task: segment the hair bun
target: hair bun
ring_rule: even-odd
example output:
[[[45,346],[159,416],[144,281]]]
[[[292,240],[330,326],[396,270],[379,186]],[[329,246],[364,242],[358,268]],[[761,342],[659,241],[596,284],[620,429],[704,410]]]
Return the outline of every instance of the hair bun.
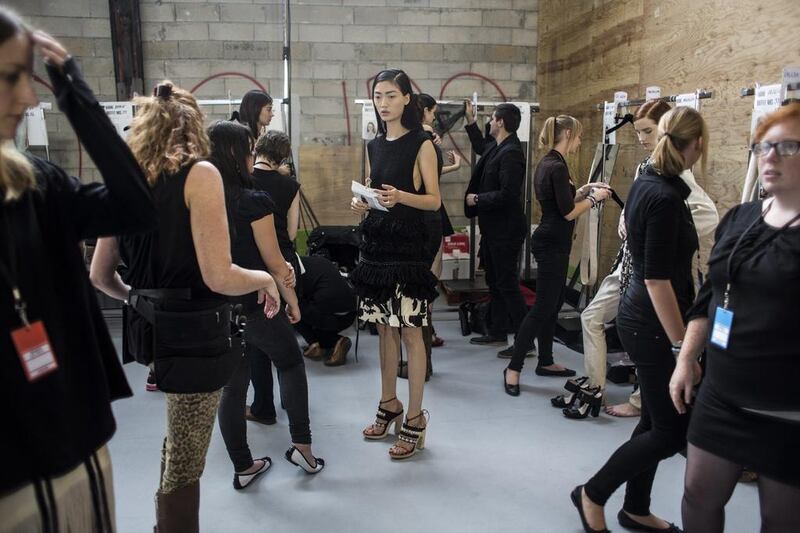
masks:
[[[169,99],[172,94],[172,85],[166,84],[159,84],[154,88],[153,92],[153,96],[164,99]]]

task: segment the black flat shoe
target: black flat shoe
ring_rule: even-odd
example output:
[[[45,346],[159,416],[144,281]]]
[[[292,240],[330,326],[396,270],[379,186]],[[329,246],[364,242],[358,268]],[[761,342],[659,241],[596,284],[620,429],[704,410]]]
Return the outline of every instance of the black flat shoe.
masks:
[[[579,514],[585,533],[610,533],[610,530],[606,529],[598,530],[591,528],[588,524],[584,515],[582,504],[582,492],[583,486],[581,485],[575,488],[571,493],[570,497]]]
[[[535,373],[540,376],[551,377],[571,377],[576,375],[575,371],[570,369],[558,370],[550,370],[543,367],[538,367],[535,369]]]
[[[507,368],[503,370],[503,375],[504,389],[507,394],[511,396],[520,396],[520,388],[519,384],[513,385],[507,383],[506,378]]]
[[[503,346],[507,345],[507,337],[493,337],[488,335],[484,336],[473,337],[469,339],[470,344],[488,346],[486,345]]]
[[[648,532],[671,533],[683,533],[683,531],[674,524],[669,522],[669,528],[656,528],[642,524],[631,518],[624,510],[620,510],[617,516],[619,524],[626,529]]]

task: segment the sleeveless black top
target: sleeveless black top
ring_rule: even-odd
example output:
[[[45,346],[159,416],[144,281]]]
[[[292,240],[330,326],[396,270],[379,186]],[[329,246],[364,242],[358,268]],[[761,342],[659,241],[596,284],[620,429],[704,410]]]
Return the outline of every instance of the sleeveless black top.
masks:
[[[201,298],[224,299],[224,297],[213,292],[204,283],[197,259],[191,231],[190,212],[185,203],[184,191],[186,179],[193,164],[188,164],[172,175],[162,174],[152,189],[152,194],[157,213],[157,229],[149,233],[120,237],[120,254],[128,269],[126,280],[135,289],[190,288],[192,293],[192,298]]]
[[[425,245],[428,239],[428,229],[425,223],[424,211],[397,203],[388,212],[371,209],[361,226],[363,240],[361,245],[362,259],[350,276],[359,296],[381,301],[389,300],[395,293],[395,288],[399,285],[401,293],[408,297],[432,301],[438,295],[435,289],[436,279],[430,271]],[[418,191],[414,187],[413,178],[416,159],[422,144],[430,138],[422,129],[410,131],[401,137],[392,141],[386,140],[385,136],[379,136],[368,143],[371,187],[377,189],[386,184],[410,193],[424,194],[424,184]]]
[[[285,176],[276,171],[255,168],[252,174],[256,189],[267,192],[274,203],[273,210],[275,228],[280,249],[285,259],[291,262],[295,261],[295,243],[290,239],[288,229],[288,212],[300,188],[300,184],[291,176]]]

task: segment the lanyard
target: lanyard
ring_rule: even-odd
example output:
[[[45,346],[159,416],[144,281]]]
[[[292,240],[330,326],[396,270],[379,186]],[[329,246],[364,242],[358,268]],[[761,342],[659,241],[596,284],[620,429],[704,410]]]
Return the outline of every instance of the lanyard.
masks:
[[[14,301],[15,310],[24,326],[29,327],[30,323],[27,316],[26,304],[23,299],[16,280],[16,249],[14,243],[14,239],[10,220],[5,209],[2,209],[2,216],[4,224],[6,241],[8,249],[9,266],[5,265],[2,259],[0,262],[0,275],[7,283],[11,288]]]
[[[766,209],[744,230],[735,243],[728,257],[727,264],[727,282],[723,300],[723,308],[727,309],[729,304],[729,300],[732,282],[736,273],[733,268],[733,258],[745,237],[768,212],[772,206],[772,201]],[[800,219],[800,214],[798,214],[781,227],[768,236],[759,246],[754,248],[750,253],[745,256],[739,264],[739,268],[748,259],[750,255],[758,249],[764,247],[795,222]]]

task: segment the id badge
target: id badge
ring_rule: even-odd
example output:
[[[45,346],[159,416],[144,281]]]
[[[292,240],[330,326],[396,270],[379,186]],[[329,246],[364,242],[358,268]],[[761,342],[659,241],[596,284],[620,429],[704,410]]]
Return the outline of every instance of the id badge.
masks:
[[[24,326],[11,332],[11,336],[27,379],[32,383],[56,370],[58,365],[42,321],[36,321],[28,326]]]
[[[731,311],[718,306],[716,310],[711,337],[711,343],[723,349],[727,349],[734,313]]]

